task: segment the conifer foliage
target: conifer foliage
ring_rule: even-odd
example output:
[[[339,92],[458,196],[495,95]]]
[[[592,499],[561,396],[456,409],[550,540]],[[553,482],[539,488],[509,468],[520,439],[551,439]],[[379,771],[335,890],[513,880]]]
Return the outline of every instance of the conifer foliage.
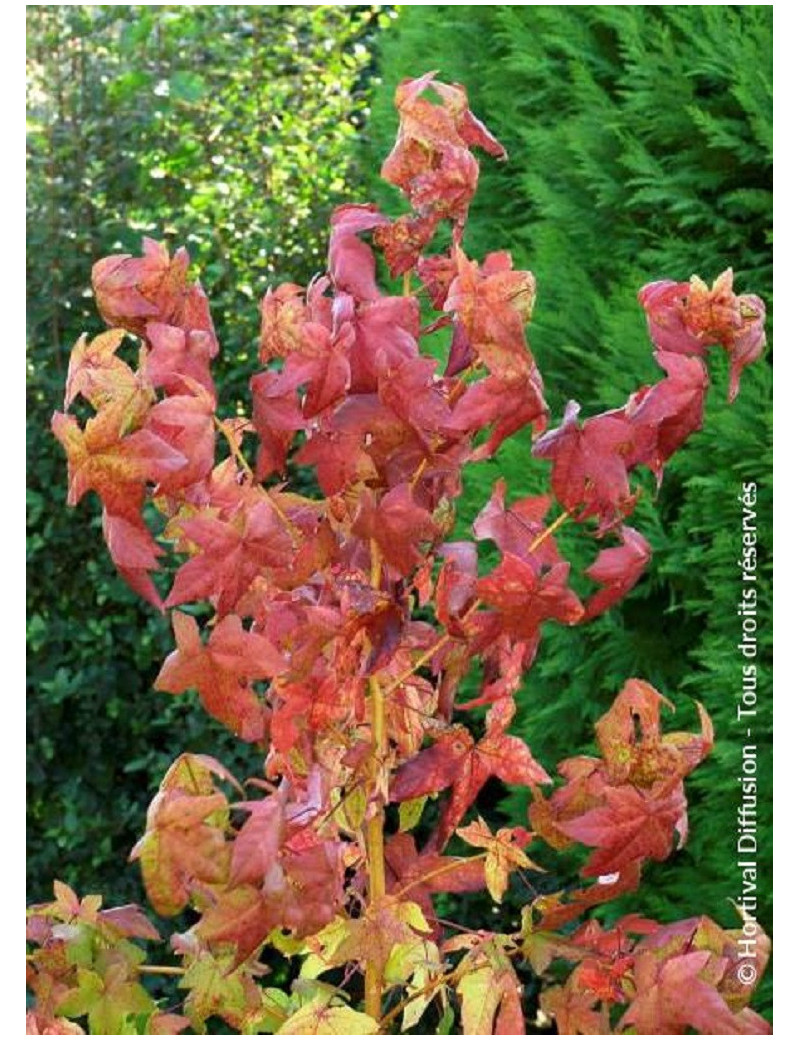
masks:
[[[640,294],[663,379],[634,391],[619,407],[581,420],[576,401],[552,429],[543,380],[525,340],[537,285],[503,250],[472,260],[463,249],[463,232],[479,173],[476,151],[502,160],[505,149],[469,109],[465,90],[429,74],[398,86],[399,134],[382,172],[408,199],[411,210],[394,221],[373,205],[343,205],[332,214],[328,272],[305,288],[288,283],[270,290],[262,302],[261,371],[251,378],[252,415],[219,416],[212,366],[218,346],[207,298],[188,274],[189,257],[146,239],[142,256],[116,255],[94,265],[97,306],[112,330],[75,345],[67,381],[65,409],[80,398],[92,414],[83,424],[66,410],[53,416],[53,431],[68,455],[70,504],[93,490],[102,501],[104,537],[119,573],[154,607],[170,612],[176,644],[154,684],[171,695],[194,689],[210,715],[265,754],[263,775],[241,782],[213,757],[185,752],[174,760],[150,806],[144,834],[133,850],[153,909],[164,918],[191,910],[195,923],[170,938],[179,965],[149,966],[135,940],[154,941],[159,933],[136,906],[111,909],[56,882],[54,901],[29,911],[30,1032],[203,1032],[216,1015],[239,1033],[369,1034],[459,1025],[462,1034],[522,1035],[538,1010],[521,998],[520,972],[535,973],[541,988],[538,1008],[563,1033],[766,1033],[770,1026],[747,1005],[768,958],[769,940],[753,921],[743,921],[758,968],[745,984],[737,973],[737,933],[702,917],[666,924],[631,914],[604,928],[584,912],[637,889],[645,863],[663,860],[688,839],[684,781],[713,747],[713,723],[700,704],[695,731],[661,730],[669,701],[643,678],[630,678],[595,726],[599,757],[580,755],[557,764],[509,732],[521,678],[535,663],[544,622],[580,627],[613,605],[638,581],[652,552],[633,524],[641,470],[657,475],[703,419],[708,350],[717,345],[729,356],[731,394],[764,347],[764,306],[756,296],[735,294],[732,276],[646,285]],[[514,930],[492,932],[438,917],[436,895],[484,890],[500,904],[513,874],[537,871],[536,847],[588,849],[579,880],[530,903]],[[533,465],[549,474],[550,494],[511,500],[500,483],[474,521],[474,540],[450,541],[465,466],[490,456],[520,429],[531,435]],[[474,804],[490,777],[527,792],[529,826],[490,828]],[[585,602],[573,589],[559,537],[568,525],[596,548],[588,576],[598,588]],[[182,1013],[160,1008],[142,985],[142,976],[158,970],[180,975]],[[288,991],[270,985],[261,955],[268,945],[294,960],[298,976]],[[289,461],[314,471],[321,495],[299,494],[284,483]],[[501,561],[482,574],[475,540],[491,540]],[[425,340],[444,330],[450,353],[442,371]],[[381,256],[403,291],[387,295],[378,285]],[[480,674],[478,695],[465,701],[462,684],[472,670]],[[124,359],[128,333],[140,342],[134,365]]]
[[[393,83],[430,65],[444,78],[468,82],[472,107],[491,116],[492,129],[508,150],[508,163],[485,163],[463,243],[473,257],[493,250],[498,226],[517,265],[534,270],[541,288],[528,340],[547,381],[547,400],[556,416],[575,398],[587,414],[625,400],[632,386],[661,379],[663,372],[640,348],[648,326],[636,293],[646,281],[736,269],[738,287],[756,287],[770,312],[772,275],[772,8],[767,6],[586,5],[406,6],[378,42],[382,84],[373,93],[364,172],[374,169],[394,137]],[[659,487],[652,477],[637,506],[635,526],[653,547],[651,563],[626,599],[586,627],[552,626],[519,693],[515,732],[560,758],[579,748],[591,753],[593,723],[629,675],[644,674],[674,699],[681,728],[691,725],[691,699],[701,699],[715,720],[715,751],[688,782],[694,807],[692,842],[668,862],[652,865],[636,909],[653,917],[707,912],[730,927],[738,921],[729,900],[736,876],[727,836],[737,829],[743,733],[732,708],[742,681],[739,569],[743,483],[757,482],[758,530],[759,710],[751,731],[759,752],[758,908],[767,931],[771,920],[771,647],[772,373],[768,346],[765,361],[749,368],[732,409],[728,403],[722,351],[705,358],[713,377],[704,401],[705,424],[672,459]],[[506,440],[491,459],[467,469],[454,537],[466,537],[495,480],[534,496],[548,490],[531,463],[525,434]],[[576,571],[592,563],[586,542],[568,525],[561,538]],[[502,803],[516,824],[524,820],[525,800],[514,791]],[[385,206],[393,204],[376,174],[370,193]],[[761,1008],[770,1008],[769,976],[756,995]],[[480,557],[493,558],[490,542],[482,542]],[[508,906],[525,898],[519,885]]]

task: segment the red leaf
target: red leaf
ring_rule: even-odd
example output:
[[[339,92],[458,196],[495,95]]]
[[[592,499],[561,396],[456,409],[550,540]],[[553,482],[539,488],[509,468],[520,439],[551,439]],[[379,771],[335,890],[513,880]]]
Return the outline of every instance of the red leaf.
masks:
[[[628,469],[640,463],[648,466],[660,480],[664,464],[686,440],[690,434],[702,427],[705,398],[708,386],[707,372],[703,360],[674,353],[658,352],[655,359],[667,373],[667,378],[632,396],[625,411],[635,429],[637,442],[627,459]]]
[[[452,282],[443,309],[454,313],[465,331],[472,349],[492,375],[506,384],[515,384],[528,378],[533,362],[525,337],[524,327],[531,314],[535,298],[535,279],[528,271],[513,271],[510,255],[506,253],[491,253],[480,268],[475,261],[471,261],[456,247],[455,258],[458,274]]]
[[[358,233],[386,225],[391,222],[372,205],[359,205],[347,204],[334,209],[331,219],[331,231],[328,263],[331,277],[338,291],[347,293],[359,300],[375,300],[380,294],[375,278],[375,258],[369,245],[358,238]]]
[[[393,778],[390,794],[391,801],[404,801],[439,792],[452,784],[457,777],[464,774],[464,764],[469,761],[474,747],[474,742],[468,730],[457,725],[440,738],[430,747],[423,750],[400,767]]]
[[[643,536],[632,528],[623,526],[618,533],[623,543],[621,547],[605,549],[600,552],[594,562],[585,572],[588,577],[604,587],[593,594],[586,604],[582,621],[587,621],[599,615],[623,598],[636,583],[651,559],[651,552],[649,544]]]
[[[584,887],[570,889],[567,893],[561,893],[556,897],[550,896],[540,897],[535,904],[535,908],[542,914],[538,925],[542,930],[551,931],[562,928],[582,915],[590,908],[616,899],[620,896],[638,890],[641,878],[643,861],[637,859],[618,873],[600,877],[597,881]],[[534,816],[531,822],[535,828]]]
[[[553,619],[566,624],[574,624],[582,619],[583,607],[578,597],[566,584],[570,567],[566,562],[557,563],[541,577],[530,563],[508,553],[503,556],[501,564],[477,583],[476,592],[479,599],[496,610],[502,631],[514,639],[529,640],[537,638],[543,621]]]
[[[487,715],[487,733],[477,745],[464,727],[454,726],[431,747],[424,750],[400,767],[394,777],[390,791],[391,801],[403,801],[452,787],[450,800],[441,817],[437,833],[437,843],[441,847],[445,844],[487,780],[493,775],[506,782],[531,786],[549,782],[550,778],[532,756],[526,744],[519,738],[504,733],[513,712],[513,704],[498,701]]]
[[[189,256],[185,249],[179,249],[171,260],[166,246],[144,237],[142,258],[135,258],[128,254],[113,255],[97,262],[92,269],[92,285],[101,315],[109,325],[122,327],[137,335],[144,335],[149,320],[210,333],[214,343],[212,356],[216,355],[218,349],[206,297],[201,286],[187,282]]]
[[[450,417],[450,411],[443,383],[436,378],[436,363],[434,359],[414,357],[405,360],[395,367],[386,367],[381,373],[379,379],[379,398],[406,424],[417,434],[427,450],[435,450],[442,442],[441,429],[447,427]]]
[[[449,200],[449,207],[441,215],[463,220],[474,186],[470,192],[453,198],[453,182],[458,180],[452,169],[470,146],[479,147],[500,158],[505,158],[505,150],[468,109],[466,93],[461,86],[441,83],[434,78],[436,73],[429,73],[417,79],[403,81],[396,90],[395,100],[400,116],[400,128],[394,149],[382,166],[381,177],[403,189],[417,209],[422,208],[428,198]],[[443,104],[435,104],[422,96],[428,87],[437,93]],[[474,177],[477,183],[477,168]]]
[[[595,876],[609,875],[621,871],[632,862],[644,858],[665,860],[673,852],[675,833],[686,812],[686,803],[682,789],[673,789],[664,795],[646,794],[630,786],[608,788],[605,793],[605,805],[559,825],[561,830],[573,839],[596,848],[583,870],[585,874]]]
[[[192,687],[197,689],[204,707],[210,714],[248,742],[264,739],[266,723],[265,708],[248,683],[252,680],[269,678],[285,668],[284,658],[266,638],[243,629],[241,621],[236,615],[228,615],[215,627],[207,644],[201,642],[197,622],[190,616],[177,611],[172,614],[177,647],[167,658],[154,684],[156,690],[178,694]]]
[[[300,286],[290,283],[284,283],[277,288],[268,290],[261,303],[261,331],[259,359],[263,364],[277,357],[287,357],[300,348],[304,340],[304,327],[309,318],[306,306],[303,300],[303,290]]]
[[[452,415],[451,428],[456,431],[474,433],[480,430],[490,429],[489,438],[472,451],[471,461],[480,461],[491,457],[508,437],[530,423],[534,433],[540,432],[546,425],[549,413],[544,399],[541,378],[536,368],[532,364],[529,377],[510,384],[492,375],[470,384],[457,402]]]
[[[528,747],[522,739],[505,733],[515,711],[514,701],[510,697],[494,702],[486,717],[486,735],[478,745],[477,750],[490,763],[491,773],[507,783],[524,785],[533,788],[542,783],[551,783],[551,778],[533,757]]]
[[[422,250],[431,241],[439,222],[436,213],[417,215],[405,214],[386,227],[377,228],[373,237],[375,245],[383,251],[390,275],[393,279],[414,268],[418,261]]]
[[[136,513],[130,518],[112,514],[103,509],[103,533],[111,556],[121,575],[135,591],[159,610],[163,610],[163,601],[148,572],[158,570],[158,557],[163,555],[163,550],[158,546],[141,518]]]
[[[141,908],[133,903],[122,906],[100,911],[98,917],[104,925],[112,929],[120,935],[127,937],[154,940],[158,940],[162,937],[158,931],[145,915]]]
[[[541,999],[542,1011],[555,1018],[559,1034],[564,1035],[610,1035],[611,1030],[607,1008],[603,1006],[596,993],[587,990],[579,984],[577,977],[574,972],[563,987],[553,986],[544,990]]]
[[[214,468],[215,438],[214,413],[216,400],[198,384],[193,384],[194,394],[177,394],[158,403],[150,410],[145,427],[182,454],[186,460],[186,465],[160,480],[158,494],[173,494],[181,489],[206,479]]]
[[[424,559],[418,545],[435,538],[439,530],[430,513],[415,502],[410,485],[405,483],[398,485],[382,496],[376,507],[370,496],[364,497],[358,514],[352,528],[354,534],[365,539],[374,539],[381,551],[384,560],[402,576],[407,575]]]
[[[576,513],[576,519],[583,521],[592,516],[598,516],[601,531],[606,530],[631,511],[636,501],[629,488],[627,459],[636,441],[636,430],[623,412],[611,412],[590,418],[581,428],[577,420],[579,406],[572,400],[567,406],[562,426],[544,435],[534,444],[533,455],[552,461],[551,483],[556,498],[565,509]]]
[[[207,884],[222,883],[227,877],[229,862],[229,850],[223,830],[227,816],[227,799],[210,784],[198,792],[180,780],[180,769],[192,770],[191,756],[182,756],[168,772],[148,810],[147,830],[131,852],[131,860],[140,860],[148,899],[157,913],[168,917],[178,913],[186,906],[197,882]],[[197,774],[202,778],[203,772],[200,767]]]
[[[476,587],[478,566],[477,548],[472,541],[442,544],[438,554],[444,558],[444,563],[440,571],[436,587],[435,604],[437,620],[453,634],[462,638],[465,634],[460,619],[474,600]]]
[[[238,966],[261,946],[273,929],[280,926],[281,918],[280,907],[264,897],[261,888],[249,885],[239,885],[234,888],[216,894],[210,906],[204,910],[201,919],[194,925],[194,932],[205,942],[212,946],[232,944],[237,948],[234,966]]]
[[[740,379],[743,368],[757,360],[766,346],[766,337],[764,329],[766,310],[764,302],[755,295],[738,296],[738,301],[742,322],[724,346],[729,356],[730,366],[728,401],[732,402],[738,395]]]
[[[729,268],[717,277],[710,289],[702,280],[694,275],[687,284],[665,281],[647,284],[639,293],[639,300],[646,311],[651,338],[659,350],[684,354],[704,354],[708,346],[718,342],[729,355],[731,362],[729,392],[729,402],[737,397],[741,370],[760,356],[766,342],[764,331],[765,309],[763,302],[756,295],[736,296],[733,292],[733,271]]]
[[[350,327],[346,331],[331,343],[327,342],[323,354],[307,363],[306,367],[308,374],[307,389],[303,402],[303,413],[306,418],[315,418],[330,410],[342,401],[350,388],[351,378],[350,364],[346,355],[354,334]]]
[[[452,320],[453,331],[448,356],[447,364],[444,375],[449,377],[456,376],[468,369],[476,362],[475,353],[471,345],[466,331],[460,321]]]
[[[238,804],[238,808],[246,808],[250,815],[239,831],[234,841],[231,862],[230,883],[235,886],[244,883],[260,885],[277,860],[284,833],[285,800],[277,796]]]
[[[605,768],[612,784],[630,782],[640,787],[658,784],[665,787],[683,778],[697,766],[708,753],[713,743],[713,730],[710,720],[701,705],[697,704],[702,729],[701,734],[679,733],[661,734],[660,713],[662,706],[672,707],[671,703],[649,684],[639,679],[629,679],[607,713],[596,723],[597,740],[605,761]]]
[[[409,429],[393,411],[381,402],[377,394],[352,394],[337,408],[326,427],[313,435],[294,456],[297,463],[315,465],[320,486],[326,495],[333,496],[352,484],[372,482],[379,477],[379,468],[383,468],[389,459],[409,438]]]
[[[531,642],[515,642],[505,646],[505,641],[499,641],[492,649],[492,653],[484,655],[484,673],[479,696],[454,706],[462,712],[484,704],[492,704],[500,700],[508,700],[519,688],[522,677],[529,667]]]
[[[434,255],[429,257],[421,258],[417,265],[417,274],[422,282],[430,298],[431,303],[435,310],[442,310],[449,291],[450,286],[457,273],[456,263],[451,255]]]
[[[580,756],[561,763],[558,770],[568,781],[547,800],[536,797],[531,812],[532,827],[551,844],[560,848],[559,833],[596,848],[582,873],[600,877],[600,883],[616,884],[630,865],[640,864],[644,858],[664,859],[671,852],[677,836],[679,848],[685,843],[688,827],[682,779],[703,759],[713,744],[711,722],[700,706],[701,734],[672,733],[662,737],[659,717],[662,704],[672,707],[653,687],[639,679],[628,680],[609,711],[596,723],[597,739],[604,756],[603,760]]]
[[[290,929],[300,936],[311,935],[323,928],[334,916],[341,906],[344,898],[344,871],[343,854],[346,848],[341,841],[324,841],[316,839],[293,851],[289,842],[282,855],[282,862],[286,877],[286,888],[271,890],[267,884],[264,888],[265,893],[279,910],[281,926]]]
[[[190,1019],[182,1015],[171,1013],[156,1012],[149,1019],[147,1025],[147,1033],[153,1035],[165,1035],[172,1036],[180,1033],[191,1025]]]
[[[275,510],[268,500],[264,499],[249,505],[243,504],[237,514],[225,521],[216,518],[210,511],[180,522],[180,529],[184,536],[198,547],[198,552],[179,569],[165,606],[171,607],[194,600],[214,599],[220,616],[231,612],[258,575],[272,568],[285,568],[292,559],[292,541]]]
[[[481,890],[485,885],[483,861],[474,857],[465,859],[440,855],[434,852],[418,853],[413,836],[407,833],[397,833],[387,840],[386,847],[386,861],[389,869],[388,888],[389,893],[403,893],[403,898],[407,898],[419,904],[429,919],[433,920],[435,915],[429,893],[443,892],[456,893]]]
[[[199,384],[213,397],[214,385],[210,370],[210,362],[217,352],[217,343],[212,333],[202,330],[186,329],[157,322],[147,322],[145,333],[150,348],[145,360],[145,371],[148,379],[154,387],[163,387],[168,394],[186,393],[187,380]]]
[[[268,370],[253,377],[249,382],[253,399],[253,424],[260,440],[256,469],[256,478],[263,481],[275,471],[284,472],[288,453],[296,432],[306,428],[307,420],[301,409],[297,391],[302,379],[291,369],[288,374],[280,371]]]
[[[361,304],[353,313],[352,322],[355,338],[350,355],[352,378],[351,388],[353,393],[365,394],[374,392],[378,389],[379,377],[388,370],[396,370],[406,361],[420,358],[418,343],[420,332],[419,303],[414,297],[386,296]]]
[[[527,563],[539,571],[544,567],[551,567],[563,561],[554,536],[550,535],[538,544],[533,554],[529,554],[529,547],[547,528],[546,517],[552,503],[550,496],[544,495],[521,499],[506,508],[505,503],[506,482],[501,479],[495,483],[490,500],[479,514],[472,525],[476,539],[491,539],[501,552],[509,554]]]
[[[682,1034],[689,1027],[702,1034],[729,1034],[770,1033],[769,1025],[762,1019],[734,1015],[712,982],[717,981],[711,973],[711,981],[706,976],[713,971],[712,954],[708,951],[695,950],[663,960],[654,954],[643,952],[636,959],[633,979],[636,995],[621,1020],[620,1027],[632,1026],[642,1035],[665,1034]]]
[[[108,511],[117,515],[128,515],[140,507],[146,483],[157,483],[186,466],[186,457],[152,432],[143,429],[121,437],[120,416],[114,405],[109,405],[88,422],[82,431],[74,417],[55,412],[51,428],[67,453],[69,472],[68,504],[75,505],[88,490],[96,490]]]
[[[112,329],[88,341],[85,335],[81,336],[72,349],[66,383],[64,409],[68,408],[77,395],[81,395],[97,409],[108,402],[131,396],[138,392],[147,392],[146,386],[128,364],[115,355],[125,336],[124,329]]]
[[[26,1035],[85,1035],[84,1030],[77,1024],[63,1017],[51,1017],[46,1014],[29,1009],[26,1013]]]
[[[698,335],[686,326],[684,314],[685,301],[689,290],[689,282],[679,283],[667,280],[646,284],[639,292],[638,299],[647,316],[649,333],[653,343],[659,351],[702,355],[706,353],[706,346]]]

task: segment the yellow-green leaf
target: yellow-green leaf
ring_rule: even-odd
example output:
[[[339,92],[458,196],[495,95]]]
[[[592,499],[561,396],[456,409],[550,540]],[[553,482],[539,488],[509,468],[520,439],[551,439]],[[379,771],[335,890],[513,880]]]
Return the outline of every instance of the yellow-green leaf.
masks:
[[[399,828],[401,832],[406,832],[414,829],[419,822],[426,803],[428,799],[427,794],[401,803],[399,809]]]
[[[316,1000],[302,1008],[289,1018],[278,1031],[278,1035],[374,1035],[379,1033],[379,1025],[372,1017],[345,1006],[332,1006],[320,1000]]]

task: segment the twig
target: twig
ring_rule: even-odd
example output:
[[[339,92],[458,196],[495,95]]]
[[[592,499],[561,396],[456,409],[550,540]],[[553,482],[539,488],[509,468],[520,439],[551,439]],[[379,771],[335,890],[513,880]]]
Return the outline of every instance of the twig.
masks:
[[[559,515],[553,523],[543,531],[536,535],[526,550],[527,553],[532,553],[549,537],[568,520],[572,517],[570,511],[565,511]]]
[[[386,697],[403,684],[433,658],[437,652],[443,648],[454,637],[446,633],[426,651],[421,656],[415,663],[387,686],[384,692]],[[475,612],[480,604],[480,600],[476,600],[460,620],[465,621]]]
[[[253,471],[237,444],[233,435],[228,429],[224,422],[214,415],[214,424],[217,430],[222,433],[226,440],[231,454],[235,459],[243,471],[253,480],[254,476]]]

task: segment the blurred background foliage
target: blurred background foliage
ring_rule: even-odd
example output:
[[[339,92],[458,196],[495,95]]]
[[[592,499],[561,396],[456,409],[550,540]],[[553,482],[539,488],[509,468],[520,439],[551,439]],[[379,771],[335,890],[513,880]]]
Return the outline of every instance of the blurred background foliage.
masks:
[[[52,412],[61,407],[69,351],[80,333],[102,331],[89,287],[91,264],[110,252],[138,252],[143,234],[188,247],[210,298],[222,350],[215,371],[223,407],[233,414],[256,364],[260,299],[269,284],[289,280],[305,283],[324,267],[327,223],[331,206],[352,197],[355,187],[354,147],[365,124],[374,36],[388,19],[388,7],[134,6],[29,6],[28,11],[28,616],[28,870],[30,899],[48,898],[55,875],[85,891],[103,891],[108,903],[143,898],[137,869],[124,865],[159,780],[180,748],[212,752],[245,776],[259,772],[259,763],[201,711],[193,696],[174,698],[152,692],[152,682],[172,640],[167,620],[139,601],[117,576],[101,542],[99,511],[92,496],[68,510],[64,456],[48,429]]]
[[[100,331],[87,285],[93,260],[116,250],[136,251],[141,234],[188,245],[208,292],[224,353],[218,369],[222,402],[244,400],[258,333],[257,304],[267,285],[286,280],[304,283],[324,265],[324,238],[329,209],[338,202],[377,199],[392,213],[401,211],[396,194],[376,177],[395,136],[394,85],[433,68],[467,86],[473,110],[508,148],[508,163],[485,162],[465,244],[471,256],[510,248],[516,267],[535,271],[539,293],[529,339],[543,374],[555,420],[574,397],[588,414],[621,405],[634,387],[658,378],[635,291],[653,278],[712,277],[732,265],[738,291],[761,294],[771,312],[771,8],[767,6],[327,6],[319,7],[29,7],[28,352],[29,877],[31,898],[45,898],[53,875],[114,900],[141,897],[135,870],[121,868],[154,788],[178,748],[211,751],[245,775],[255,768],[191,702],[154,694],[149,687],[170,642],[166,621],[135,602],[104,554],[94,502],[67,511],[64,458],[49,432],[50,414],[59,406],[69,348],[82,330]],[[629,675],[648,679],[678,708],[666,726],[696,729],[695,697],[712,713],[718,739],[712,755],[689,782],[691,835],[687,848],[665,864],[651,865],[635,909],[667,920],[705,912],[730,927],[737,921],[729,900],[738,894],[735,844],[742,737],[735,710],[741,686],[739,568],[742,481],[759,482],[760,710],[753,731],[760,755],[761,923],[771,928],[771,367],[767,358],[745,372],[736,406],[727,405],[725,365],[716,359],[705,427],[671,463],[660,491],[645,483],[635,521],[654,547],[651,569],[625,604],[585,628],[549,630],[521,696],[515,725],[547,768],[592,744],[592,726]],[[534,466],[524,437],[470,473],[458,512],[464,533],[499,477],[507,479],[511,499],[541,490],[546,469]],[[494,810],[524,820],[524,802],[512,795]],[[595,548],[572,531],[575,560],[588,562]],[[500,791],[487,788],[480,807],[487,815]]]
[[[516,267],[533,269],[539,287],[529,335],[556,422],[571,397],[579,401],[585,415],[620,406],[635,387],[659,378],[635,293],[647,281],[697,274],[708,281],[731,265],[737,291],[758,293],[772,310],[772,10],[762,6],[408,6],[378,44],[382,86],[376,91],[363,160],[364,174],[373,177],[370,193],[392,212],[398,208],[396,194],[375,175],[394,137],[393,84],[436,68],[442,78],[467,84],[472,108],[506,147],[508,163],[482,162],[481,184],[465,237],[466,252],[479,259],[492,249],[511,249]],[[771,360],[769,356],[745,372],[738,400],[728,406],[726,364],[716,356],[704,426],[670,462],[660,491],[647,482],[633,520],[653,546],[653,562],[624,605],[583,628],[550,627],[521,694],[515,725],[549,770],[580,747],[593,754],[593,724],[630,675],[648,680],[675,703],[676,713],[665,727],[697,729],[693,698],[702,701],[715,721],[716,743],[711,756],[687,783],[690,823],[688,847],[663,864],[649,865],[642,890],[625,906],[665,920],[705,913],[731,928],[739,922],[730,901],[742,892],[736,849],[743,729],[735,714],[741,691],[740,555],[742,482],[758,481],[759,551],[759,713],[752,730],[759,749],[759,916],[769,932],[772,918],[771,758]],[[533,466],[524,434],[504,446],[496,460],[471,468],[459,509],[463,532],[487,499],[493,480],[504,477],[513,498],[543,490],[547,467]],[[567,557],[588,564],[596,547],[566,528]],[[500,807],[519,818],[525,810],[521,797],[512,796]],[[758,994],[762,1011],[769,1006],[769,983]]]

